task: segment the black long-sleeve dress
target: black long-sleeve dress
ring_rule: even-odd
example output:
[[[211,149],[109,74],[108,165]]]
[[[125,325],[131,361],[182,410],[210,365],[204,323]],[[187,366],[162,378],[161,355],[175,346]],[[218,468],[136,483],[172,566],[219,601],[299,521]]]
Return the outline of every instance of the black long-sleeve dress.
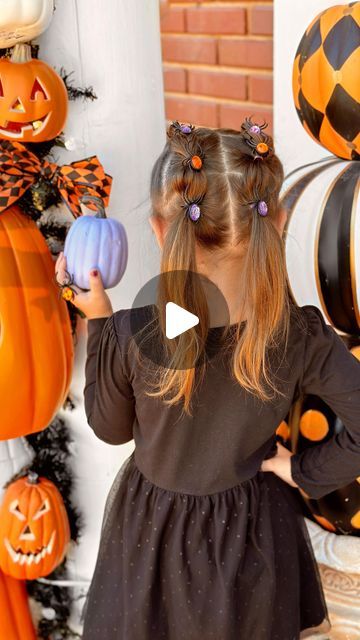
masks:
[[[344,430],[323,444],[291,456],[291,477],[311,497],[320,497],[360,476],[360,363],[314,305],[304,305],[293,315],[286,356],[277,362],[276,383],[284,394],[275,402],[263,403],[240,387],[231,375],[221,348],[211,360],[202,383],[195,392],[192,417],[182,415],[180,405],[170,406],[146,395],[145,375],[131,346],[131,314],[142,314],[142,309],[118,311],[110,317],[89,320],[84,395],[87,420],[97,436],[111,445],[135,440],[135,449],[121,467],[107,499],[96,567],[84,610],[84,640],[271,640],[296,640],[317,629],[329,629],[328,614],[316,563],[296,490],[271,472],[260,471],[261,461],[275,454],[275,431],[300,392],[321,396],[345,424]],[[221,338],[221,328],[211,328],[208,336],[213,348]]]

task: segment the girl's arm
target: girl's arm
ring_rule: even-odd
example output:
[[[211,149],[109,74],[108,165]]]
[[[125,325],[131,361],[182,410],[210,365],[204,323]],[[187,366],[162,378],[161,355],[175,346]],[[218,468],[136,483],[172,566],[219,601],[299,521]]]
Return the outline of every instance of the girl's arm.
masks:
[[[89,274],[90,291],[84,291],[72,284],[74,295],[71,302],[83,312],[88,319],[88,329],[87,358],[85,368],[85,385],[84,390],[85,410],[88,422],[98,437],[109,444],[121,444],[132,440],[132,430],[135,414],[135,403],[131,386],[123,370],[123,356],[120,350],[114,324],[114,315],[110,299],[104,288],[101,275],[98,269],[92,269]],[[67,281],[66,258],[61,251],[55,265],[55,273],[58,283],[64,285]]]
[[[319,396],[330,407],[343,423],[344,428],[324,443],[312,446],[300,453],[293,454],[289,460],[292,480],[312,498],[319,498],[353,481],[360,473],[360,363],[347,347],[335,330],[325,322],[319,309],[311,304],[303,307],[308,319],[308,332],[305,346],[302,378],[300,382],[300,388],[303,393]]]
[[[83,389],[86,415],[88,423],[98,437],[109,444],[123,444],[133,439],[132,429],[135,417],[135,403],[132,388],[123,370],[123,361],[114,324],[114,313],[109,317],[93,318],[88,320],[87,358],[85,368],[85,385]]]

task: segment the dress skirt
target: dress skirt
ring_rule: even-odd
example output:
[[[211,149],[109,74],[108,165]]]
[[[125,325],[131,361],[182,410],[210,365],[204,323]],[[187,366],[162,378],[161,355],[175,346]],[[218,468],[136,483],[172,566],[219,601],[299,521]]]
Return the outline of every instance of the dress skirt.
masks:
[[[320,629],[327,631],[330,625],[318,569],[296,490],[272,473],[258,471],[255,476],[227,490],[207,495],[191,495],[160,488],[145,478],[137,466],[134,451],[120,468],[107,498],[97,561],[92,581],[83,610],[83,640],[250,640],[298,640]]]

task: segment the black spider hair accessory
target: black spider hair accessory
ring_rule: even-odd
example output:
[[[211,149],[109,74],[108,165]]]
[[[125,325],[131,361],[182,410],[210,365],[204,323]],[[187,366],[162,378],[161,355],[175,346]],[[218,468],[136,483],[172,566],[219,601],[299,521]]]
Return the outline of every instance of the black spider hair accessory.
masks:
[[[188,135],[192,133],[194,131],[195,127],[194,125],[185,123],[181,123],[178,121],[173,121],[170,125],[167,133],[169,137],[173,137],[172,136],[177,133]]]
[[[245,118],[245,119],[241,126],[241,134],[244,141],[251,151],[254,159],[263,159],[273,154],[273,149],[270,145],[270,137],[262,131],[268,127],[268,123],[264,122],[261,124],[254,123],[251,118]]]

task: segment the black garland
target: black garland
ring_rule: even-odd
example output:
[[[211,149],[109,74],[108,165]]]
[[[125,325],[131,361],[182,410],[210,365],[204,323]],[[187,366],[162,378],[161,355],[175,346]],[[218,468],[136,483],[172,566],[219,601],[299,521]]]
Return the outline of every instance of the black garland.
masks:
[[[61,587],[57,585],[51,585],[37,581],[30,581],[26,583],[29,596],[39,603],[46,615],[43,614],[38,623],[37,630],[37,636],[39,640],[49,640],[49,638],[59,639],[72,638],[81,638],[68,625],[72,602],[71,596],[67,587]],[[47,578],[57,580],[66,579],[66,568],[64,562]]]
[[[63,80],[67,90],[68,94],[69,100],[75,100],[81,98],[84,100],[89,100],[93,101],[97,99],[97,95],[96,95],[92,86],[86,87],[84,88],[74,87],[73,82],[71,78],[73,76],[73,72],[67,73],[65,69],[61,66],[59,74]]]

